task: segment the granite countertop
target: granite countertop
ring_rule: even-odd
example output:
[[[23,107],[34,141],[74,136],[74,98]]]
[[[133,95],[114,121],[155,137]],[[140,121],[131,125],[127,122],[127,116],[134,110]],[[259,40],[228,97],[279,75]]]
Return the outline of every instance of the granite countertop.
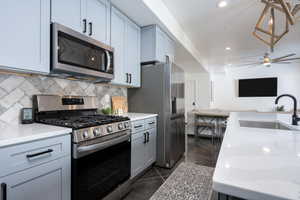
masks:
[[[153,117],[157,117],[158,116],[157,114],[143,113],[125,113],[127,114],[123,114],[122,116],[127,117],[129,117],[131,121],[134,121],[141,120]]]
[[[266,114],[250,112],[251,113],[231,113],[229,119],[213,177],[213,189],[219,192],[246,199],[259,200],[284,200],[282,199],[296,200],[300,200],[300,130],[288,130],[270,129],[241,127],[238,120],[255,121],[259,121],[280,122],[295,129],[299,129],[299,126],[291,126],[291,114]]]
[[[10,124],[4,125],[1,127],[0,136],[0,148],[13,145],[29,142],[37,140],[43,139],[65,135],[72,133],[72,129],[55,126],[41,124],[37,123],[32,123],[34,124]]]
[[[203,166],[191,163],[184,162],[180,164],[165,182],[155,193],[150,200],[210,200],[212,193],[212,177],[214,169],[210,167]]]

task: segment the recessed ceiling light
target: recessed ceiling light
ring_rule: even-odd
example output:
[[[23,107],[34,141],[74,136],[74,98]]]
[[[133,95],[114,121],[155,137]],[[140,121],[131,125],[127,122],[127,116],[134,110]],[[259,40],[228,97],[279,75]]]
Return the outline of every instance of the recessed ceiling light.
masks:
[[[225,49],[229,51],[230,49],[231,51],[231,47],[226,47]]]
[[[217,6],[220,8],[226,7],[228,3],[226,2],[228,1],[222,0],[219,2],[218,2]]]

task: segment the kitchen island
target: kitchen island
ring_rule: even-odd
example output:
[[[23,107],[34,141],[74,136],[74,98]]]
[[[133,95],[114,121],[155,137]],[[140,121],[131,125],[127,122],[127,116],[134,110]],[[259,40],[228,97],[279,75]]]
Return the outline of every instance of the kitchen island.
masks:
[[[213,189],[220,193],[245,199],[258,200],[276,200],[291,199],[295,200],[300,199],[300,134],[298,126],[291,126],[291,115],[283,114],[270,114],[250,113],[231,113],[229,119],[227,128],[222,145],[213,177]],[[288,127],[296,130],[287,130],[271,128],[258,128],[241,126],[239,121],[274,122],[279,122]]]

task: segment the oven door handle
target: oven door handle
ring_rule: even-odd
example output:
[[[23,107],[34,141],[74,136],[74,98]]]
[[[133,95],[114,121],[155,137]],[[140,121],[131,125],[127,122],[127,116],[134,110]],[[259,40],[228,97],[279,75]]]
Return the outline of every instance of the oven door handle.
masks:
[[[111,57],[109,53],[110,52],[106,50],[105,52],[107,61],[107,65],[105,71],[108,72],[110,71],[111,67]]]
[[[124,142],[128,140],[130,140],[131,135],[132,134],[128,133],[126,135],[118,137],[114,139],[112,139],[108,141],[97,144],[80,147],[77,148],[77,153],[73,156],[76,158],[84,157],[82,156],[88,155],[97,151],[99,151],[117,144]]]

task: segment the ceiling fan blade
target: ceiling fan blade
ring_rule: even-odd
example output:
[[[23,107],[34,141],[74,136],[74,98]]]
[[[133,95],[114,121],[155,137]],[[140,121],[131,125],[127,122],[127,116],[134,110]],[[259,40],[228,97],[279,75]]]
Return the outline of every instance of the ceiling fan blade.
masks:
[[[251,66],[256,66],[261,65],[264,63],[262,62],[256,62],[252,63],[248,63],[236,65],[234,66],[238,67]]]
[[[274,61],[276,61],[289,57],[297,55],[294,53],[293,54],[289,54],[284,56],[272,59]]]
[[[282,59],[277,62],[286,61],[299,60],[300,60],[300,57],[295,58],[283,59]]]
[[[282,61],[273,63],[271,64],[291,64],[293,62],[280,62]]]

